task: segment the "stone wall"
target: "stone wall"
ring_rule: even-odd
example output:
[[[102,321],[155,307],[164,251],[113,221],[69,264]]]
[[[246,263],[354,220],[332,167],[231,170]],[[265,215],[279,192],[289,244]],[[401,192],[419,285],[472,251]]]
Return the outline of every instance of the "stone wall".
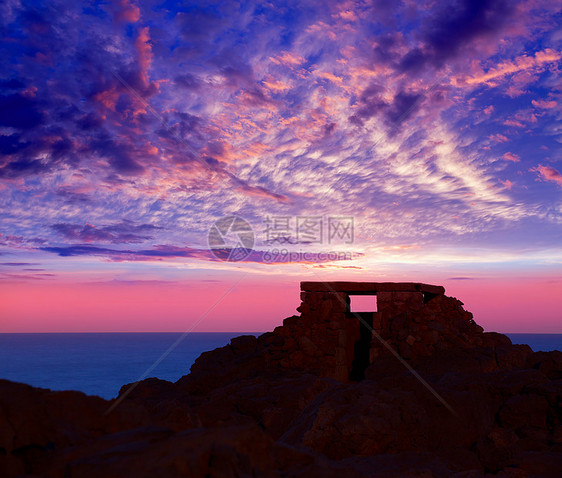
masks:
[[[408,360],[418,356],[429,356],[437,348],[478,345],[478,336],[483,330],[472,321],[472,314],[463,310],[461,301],[445,296],[444,287],[418,283],[360,282],[301,282],[301,304],[297,309],[301,315],[288,318],[266,340],[275,342],[275,337],[279,337],[278,349],[280,366],[284,368],[305,368],[316,374],[342,380],[361,380],[368,366],[389,351],[381,342],[381,338]],[[351,295],[377,295],[377,312],[351,313],[350,308]]]

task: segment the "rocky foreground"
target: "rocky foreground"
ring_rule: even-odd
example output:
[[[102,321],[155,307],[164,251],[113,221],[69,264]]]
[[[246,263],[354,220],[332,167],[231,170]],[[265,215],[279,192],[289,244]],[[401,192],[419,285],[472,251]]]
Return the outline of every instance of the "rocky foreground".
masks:
[[[349,314],[334,298],[341,292],[304,287],[301,315],[285,319],[284,325],[258,337],[242,335],[226,346],[201,355],[188,374],[175,383],[154,379],[142,381],[128,394],[123,386],[120,403],[107,414],[112,402],[77,392],[56,392],[0,380],[0,476],[97,477],[281,477],[482,477],[561,477],[562,463],[562,352],[534,352],[527,346],[513,345],[505,335],[483,332],[458,300],[439,293],[419,292],[423,300],[418,303],[414,292],[376,289],[382,304],[392,304],[392,315],[383,311],[364,318],[375,330],[375,336],[358,326],[359,318]],[[380,337],[413,367],[445,404],[393,355],[376,336]]]

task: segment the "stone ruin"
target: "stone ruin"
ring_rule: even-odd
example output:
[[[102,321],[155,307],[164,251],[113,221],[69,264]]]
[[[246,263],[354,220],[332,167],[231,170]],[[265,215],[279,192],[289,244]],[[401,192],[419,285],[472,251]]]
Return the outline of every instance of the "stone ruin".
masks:
[[[459,300],[445,296],[445,287],[420,283],[399,282],[301,282],[301,304],[297,309],[301,315],[289,317],[275,330],[260,337],[259,342],[266,346],[270,364],[277,363],[281,368],[306,369],[318,375],[344,381],[357,381],[363,379],[370,365],[391,353],[382,341],[398,352],[403,359],[411,361],[419,357],[429,357],[437,351],[458,347],[472,347],[485,345],[486,339],[483,329],[474,322],[472,314],[464,310]],[[376,295],[376,310],[369,312],[352,312],[350,308],[351,297],[360,295]]]
[[[462,302],[455,298],[446,296],[444,287],[428,284],[404,282],[301,282],[301,303],[297,310],[301,314],[286,318],[281,326],[259,336],[248,335],[232,338],[230,345],[203,354],[191,368],[191,377],[213,376],[213,380],[231,380],[234,375],[242,377],[263,372],[289,374],[300,371],[345,382],[366,379],[376,380],[379,373],[393,369],[404,371],[404,365],[395,357],[396,353],[413,367],[435,371],[456,366],[473,367],[479,372],[488,372],[510,363],[524,363],[525,353],[512,345],[508,337],[494,332],[486,332],[474,322],[472,313],[464,310]],[[352,297],[369,295],[376,296],[376,310],[368,312],[353,312],[351,308]]]

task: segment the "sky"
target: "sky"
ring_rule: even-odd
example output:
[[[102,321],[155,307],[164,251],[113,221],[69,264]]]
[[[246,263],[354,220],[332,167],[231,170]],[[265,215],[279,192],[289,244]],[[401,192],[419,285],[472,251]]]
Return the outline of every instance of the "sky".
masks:
[[[560,302],[562,295],[562,11],[558,1],[314,1],[268,2],[70,1],[4,1],[0,7],[0,332],[187,331],[267,331],[297,312],[300,280],[415,281],[445,285],[447,295],[458,297],[488,331],[562,333]]]

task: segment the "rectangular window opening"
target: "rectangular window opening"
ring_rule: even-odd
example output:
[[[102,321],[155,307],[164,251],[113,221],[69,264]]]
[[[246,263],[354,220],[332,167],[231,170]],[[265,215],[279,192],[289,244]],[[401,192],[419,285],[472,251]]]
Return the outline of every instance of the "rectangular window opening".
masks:
[[[367,312],[377,312],[377,296],[373,294],[374,295],[350,295],[350,312],[354,313]]]

